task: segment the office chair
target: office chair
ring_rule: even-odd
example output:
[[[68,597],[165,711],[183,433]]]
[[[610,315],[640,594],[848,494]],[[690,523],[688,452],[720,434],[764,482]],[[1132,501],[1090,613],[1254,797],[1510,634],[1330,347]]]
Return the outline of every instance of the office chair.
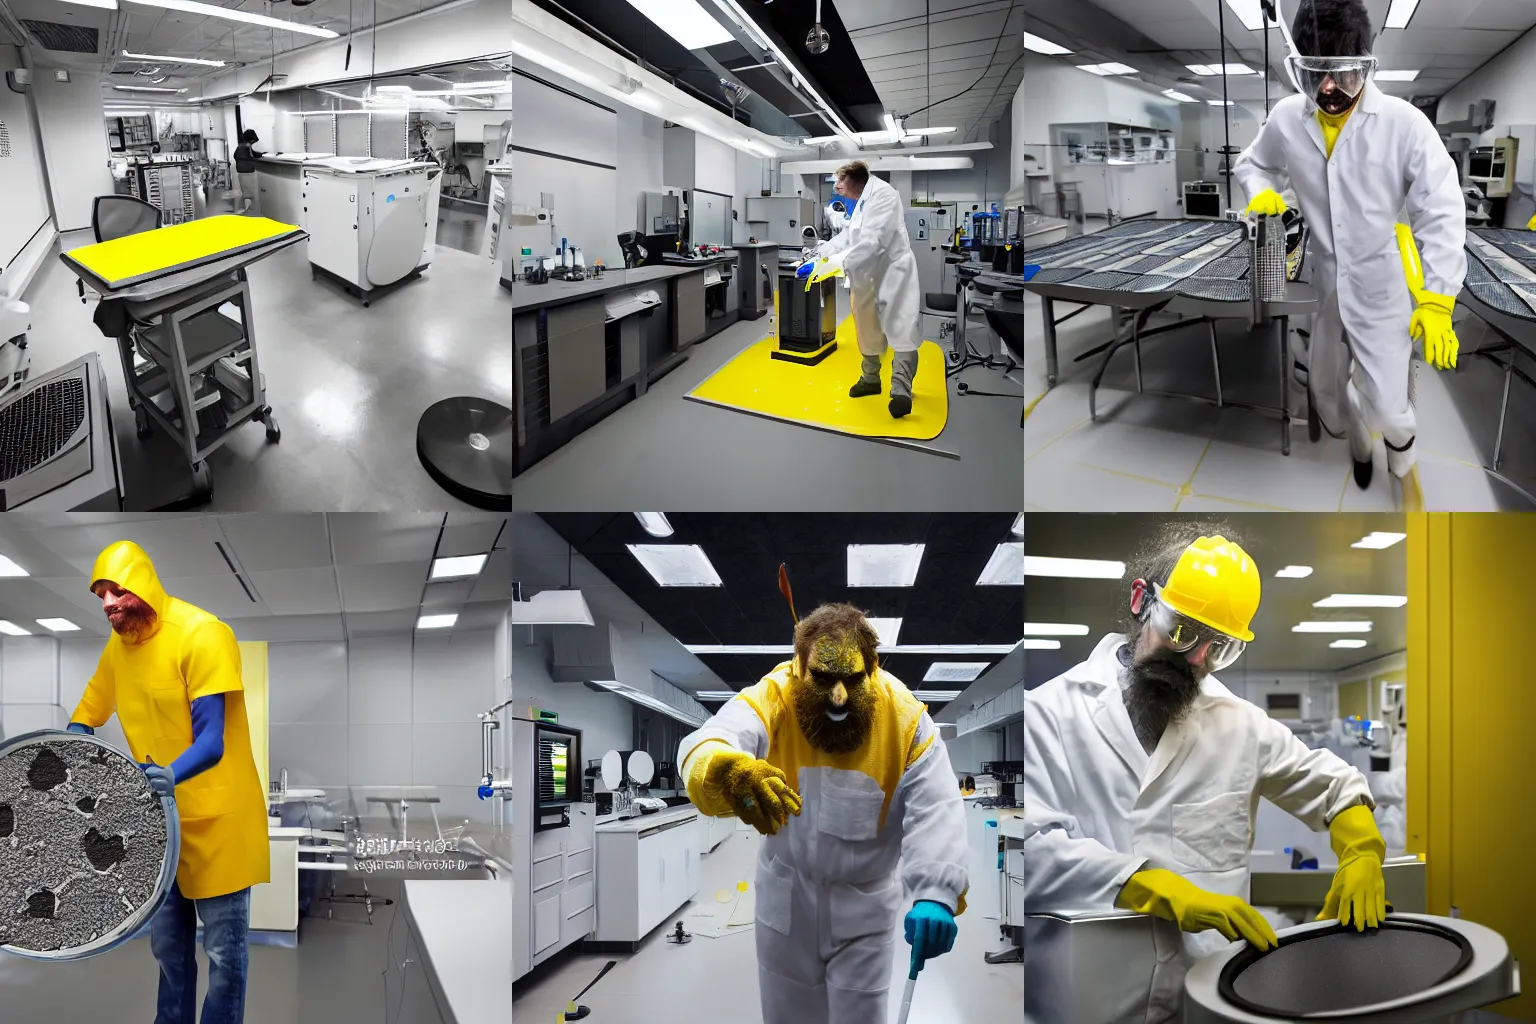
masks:
[[[94,198],[92,213],[92,230],[97,243],[103,242],[156,229],[162,226],[162,210],[133,196],[113,194]],[[82,304],[86,301],[84,281],[77,281],[77,286]]]

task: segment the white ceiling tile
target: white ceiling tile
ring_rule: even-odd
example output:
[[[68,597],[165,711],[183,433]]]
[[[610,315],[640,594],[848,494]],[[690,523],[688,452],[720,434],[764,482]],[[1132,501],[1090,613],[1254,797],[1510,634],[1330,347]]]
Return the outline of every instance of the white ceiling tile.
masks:
[[[371,637],[392,636],[413,632],[419,612],[416,608],[402,610],[362,612],[347,612],[344,617],[346,633],[349,638],[356,639]]]
[[[336,563],[343,566],[387,562],[429,560],[436,544],[442,517],[436,513],[348,513],[329,516]]]
[[[330,543],[325,516],[321,514],[299,515],[268,515],[255,514],[222,517],[220,525],[241,568],[251,573],[332,565]]]
[[[346,638],[342,616],[338,614],[328,615],[310,615],[270,616],[259,618],[233,620],[229,624],[239,640],[247,641],[277,641],[340,640]]]
[[[425,558],[416,562],[393,562],[383,565],[353,565],[340,567],[338,571],[341,581],[344,612],[388,611],[404,608],[418,608],[430,561]]]
[[[322,567],[251,573],[249,579],[270,613],[277,616],[334,613],[341,612],[341,600],[334,567]]]
[[[240,617],[249,618],[267,614],[260,604],[253,602],[236,578],[227,572],[221,576],[168,577],[161,580],[167,593],[222,618]]]

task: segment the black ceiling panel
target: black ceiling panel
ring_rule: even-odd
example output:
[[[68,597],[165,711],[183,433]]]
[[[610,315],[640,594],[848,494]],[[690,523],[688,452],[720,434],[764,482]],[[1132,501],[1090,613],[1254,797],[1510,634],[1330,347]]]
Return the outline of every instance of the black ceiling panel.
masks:
[[[1015,517],[1007,514],[712,514],[666,513],[675,533],[664,540],[648,536],[632,513],[611,514],[542,514],[543,520],[683,645],[788,645],[793,637],[792,619],[776,584],[779,563],[787,564],[797,610],[804,616],[821,603],[847,601],[876,617],[902,617],[898,644],[1015,644],[1023,633],[1022,587],[976,586],[976,581],[999,542],[1017,540],[1008,533]],[[903,588],[847,588],[846,580],[848,544],[913,544],[926,544],[915,585]],[[723,579],[721,588],[660,587],[627,549],[628,543],[698,544]],[[784,659],[780,656],[706,655],[701,659],[733,689],[751,684]],[[881,658],[886,668],[915,690],[934,661],[982,661],[993,665],[1002,655],[924,655],[900,653]],[[934,683],[935,689],[964,689],[964,684]]]

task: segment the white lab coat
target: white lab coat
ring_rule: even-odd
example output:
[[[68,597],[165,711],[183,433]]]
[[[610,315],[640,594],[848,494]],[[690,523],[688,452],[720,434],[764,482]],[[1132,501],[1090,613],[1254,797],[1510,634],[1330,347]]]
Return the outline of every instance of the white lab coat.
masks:
[[[923,710],[911,749],[933,741],[902,773],[880,826],[886,795],[877,781],[863,772],[833,767],[800,767],[796,784],[803,808],[776,834],[765,838],[757,859],[756,934],[763,1024],[825,1024],[842,1021],[885,1022],[893,956],[892,943],[903,913],[918,900],[932,900],[954,909],[968,884],[965,811],[947,752],[928,713]],[[769,760],[770,728],[747,701],[738,696],[682,741],[678,755],[686,779],[691,771],[690,755],[707,739],[718,739],[754,757]],[[791,712],[784,712],[774,729],[798,729]]]
[[[1025,694],[1024,855],[1026,912],[1111,911],[1122,884],[1143,867],[1169,869],[1208,891],[1247,898],[1254,821],[1260,797],[1265,797],[1320,832],[1336,814],[1371,795],[1364,776],[1328,750],[1312,750],[1256,706],[1235,696],[1213,677],[1206,677],[1189,715],[1168,727],[1150,758],[1137,738],[1122,698],[1122,667],[1115,654],[1126,638],[1112,634],[1101,640],[1088,660]],[[1160,947],[1150,985],[1118,1017],[1095,1024],[1151,1024],[1174,1019],[1182,1003],[1182,980],[1191,961],[1226,946],[1226,939],[1214,930],[1183,935],[1182,949]]]
[[[1290,183],[1311,232],[1312,281],[1321,298],[1309,348],[1310,381],[1323,422],[1336,433],[1349,425],[1355,458],[1369,454],[1368,430],[1379,430],[1393,447],[1404,447],[1416,434],[1415,416],[1407,393],[1413,346],[1408,331],[1412,305],[1395,237],[1398,214],[1404,210],[1421,250],[1427,292],[1454,297],[1460,292],[1466,271],[1464,205],[1454,164],[1430,121],[1407,101],[1383,94],[1369,82],[1329,156],[1311,100],[1295,94],[1278,102],[1253,143],[1237,158],[1232,171],[1250,198],[1267,188],[1280,192]],[[1412,449],[1392,458],[1394,474],[1402,476],[1413,463]]]
[[[847,227],[817,247],[819,256],[840,257],[843,270],[850,283],[852,310],[861,353],[866,356],[882,356],[887,344],[897,352],[917,352],[921,340],[920,305],[918,269],[906,231],[903,201],[894,186],[872,176],[867,183]]]
[[[1406,850],[1406,732],[1400,728],[1393,735],[1388,772],[1370,772],[1370,786],[1377,805],[1375,815],[1378,827],[1384,838],[1388,851],[1395,853]]]

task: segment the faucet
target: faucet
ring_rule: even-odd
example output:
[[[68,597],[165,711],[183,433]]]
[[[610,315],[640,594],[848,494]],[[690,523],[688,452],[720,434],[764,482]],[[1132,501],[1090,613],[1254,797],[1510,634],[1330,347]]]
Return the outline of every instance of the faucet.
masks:
[[[482,731],[482,775],[476,794],[482,801],[496,795],[504,799],[512,799],[512,783],[510,779],[497,780],[494,776],[494,732],[501,727],[496,714],[513,702],[510,698],[495,707],[478,715]]]

